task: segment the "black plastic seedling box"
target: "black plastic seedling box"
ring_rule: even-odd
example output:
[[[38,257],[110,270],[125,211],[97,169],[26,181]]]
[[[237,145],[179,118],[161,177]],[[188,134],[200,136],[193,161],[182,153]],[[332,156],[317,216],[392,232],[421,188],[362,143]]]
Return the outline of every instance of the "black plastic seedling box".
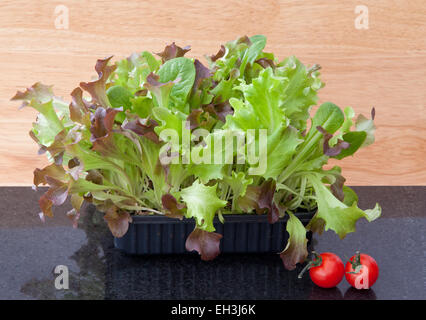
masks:
[[[185,219],[181,220],[160,216],[132,216],[133,222],[129,224],[129,230],[122,238],[114,238],[115,247],[129,254],[143,255],[152,254],[178,254],[187,253],[185,247],[185,243],[188,236],[193,230],[195,226],[194,219]],[[223,235],[220,246],[222,253],[267,253],[271,252],[276,253],[280,252],[285,248],[288,238],[286,230],[287,215],[274,224],[269,224],[266,215],[247,214],[241,215],[224,215],[225,221],[223,225],[216,216],[214,222],[216,232]],[[305,225],[309,223],[315,212],[299,212],[295,214],[301,221]],[[307,233],[310,239],[311,234]]]

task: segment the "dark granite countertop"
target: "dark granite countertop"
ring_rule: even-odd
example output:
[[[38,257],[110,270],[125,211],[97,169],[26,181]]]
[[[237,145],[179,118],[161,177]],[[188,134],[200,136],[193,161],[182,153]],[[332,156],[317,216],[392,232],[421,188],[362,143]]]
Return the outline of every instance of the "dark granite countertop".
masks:
[[[101,216],[90,206],[86,206],[81,225],[78,229],[73,229],[64,214],[69,208],[65,206],[55,210],[56,217],[43,224],[38,217],[38,197],[44,190],[35,191],[25,187],[1,187],[0,192],[1,213],[0,226],[0,299],[426,299],[426,245],[425,240],[426,218],[426,187],[353,187],[360,197],[360,208],[372,207],[377,200],[383,207],[383,217],[371,223],[363,221],[358,222],[356,232],[341,240],[332,232],[325,232],[322,236],[314,235],[311,247],[318,252],[333,251],[344,260],[358,249],[373,256],[380,266],[380,277],[372,289],[360,291],[353,289],[343,280],[336,289],[321,289],[312,284],[308,275],[301,279],[296,278],[300,268],[290,272],[285,270],[277,254],[222,255],[212,262],[202,262],[197,255],[133,257],[124,254],[113,247],[113,239],[106,227]],[[69,267],[69,290],[56,290],[54,284],[54,269],[58,264]]]

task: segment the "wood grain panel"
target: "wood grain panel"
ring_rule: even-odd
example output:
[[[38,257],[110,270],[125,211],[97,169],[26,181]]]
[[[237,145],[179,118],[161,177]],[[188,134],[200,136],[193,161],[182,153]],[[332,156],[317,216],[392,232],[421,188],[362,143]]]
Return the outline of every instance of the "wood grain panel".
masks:
[[[426,64],[426,7],[423,0],[403,1],[392,0],[338,1],[323,0],[305,1],[250,0],[146,1],[92,1],[70,0],[55,1],[39,0],[16,1],[2,0],[0,4],[0,140],[0,185],[31,185],[33,168],[42,166],[46,160],[36,155],[36,147],[27,135],[36,112],[29,109],[17,110],[18,104],[8,101],[17,89],[22,89],[37,81],[55,85],[55,92],[65,98],[80,81],[89,79],[94,75],[93,66],[97,58],[113,54],[119,59],[135,51],[145,50],[160,51],[165,44],[176,41],[179,45],[192,45],[191,56],[202,58],[204,54],[215,53],[221,43],[245,34],[265,34],[268,38],[267,50],[274,52],[281,58],[294,54],[307,64],[319,63],[323,67],[322,77],[327,86],[320,92],[320,102],[332,101],[343,107],[349,105],[360,113],[368,114],[372,106],[376,107],[378,131],[375,144],[340,162],[349,185],[426,185],[426,116],[425,112]],[[54,24],[54,9],[61,4],[69,7],[69,30],[56,30]],[[358,30],[354,27],[355,7],[361,4],[369,8],[369,30]]]

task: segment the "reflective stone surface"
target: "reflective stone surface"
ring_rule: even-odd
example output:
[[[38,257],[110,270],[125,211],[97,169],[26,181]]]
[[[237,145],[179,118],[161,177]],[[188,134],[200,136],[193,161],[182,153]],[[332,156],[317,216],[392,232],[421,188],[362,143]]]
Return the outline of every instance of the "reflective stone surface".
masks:
[[[322,236],[315,235],[311,248],[318,252],[333,251],[344,260],[358,250],[371,255],[377,260],[380,268],[379,279],[372,289],[360,291],[351,289],[344,279],[336,289],[322,289],[313,285],[307,274],[303,279],[296,278],[301,267],[289,272],[284,269],[278,255],[274,254],[250,255],[222,255],[210,262],[201,261],[197,255],[141,256],[128,256],[113,248],[113,239],[106,227],[101,214],[87,205],[78,229],[73,229],[65,215],[69,207],[56,208],[55,217],[42,224],[37,214],[39,210],[37,200],[43,189],[35,192],[30,188],[18,187],[1,187],[0,192],[1,213],[0,226],[0,299],[426,299],[426,245],[424,235],[426,227],[426,187],[354,187],[360,198],[360,208],[372,207],[377,200],[383,207],[382,218],[372,223],[358,222],[356,232],[341,240],[333,232],[325,232]],[[69,290],[57,290],[54,285],[56,275],[53,270],[59,265],[66,265],[69,270]]]

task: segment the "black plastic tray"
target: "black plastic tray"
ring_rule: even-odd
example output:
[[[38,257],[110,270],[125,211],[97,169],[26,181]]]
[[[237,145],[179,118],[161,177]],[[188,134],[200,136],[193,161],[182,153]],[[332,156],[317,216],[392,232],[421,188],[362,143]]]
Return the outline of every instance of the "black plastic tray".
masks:
[[[129,254],[143,255],[150,254],[176,254],[189,253],[185,248],[185,243],[188,236],[193,230],[195,226],[194,219],[185,219],[181,220],[160,216],[132,216],[133,222],[129,224],[129,230],[122,238],[114,238],[114,244],[116,248],[120,249]],[[280,252],[285,248],[288,238],[286,230],[287,215],[274,224],[269,224],[266,215],[246,214],[242,215],[224,215],[225,221],[223,225],[216,216],[214,220],[215,232],[219,233],[223,235],[220,246],[222,253],[267,253],[271,252],[276,253]],[[301,221],[304,225],[308,224],[315,212],[299,212],[295,214]],[[308,239],[312,235],[308,232]]]

